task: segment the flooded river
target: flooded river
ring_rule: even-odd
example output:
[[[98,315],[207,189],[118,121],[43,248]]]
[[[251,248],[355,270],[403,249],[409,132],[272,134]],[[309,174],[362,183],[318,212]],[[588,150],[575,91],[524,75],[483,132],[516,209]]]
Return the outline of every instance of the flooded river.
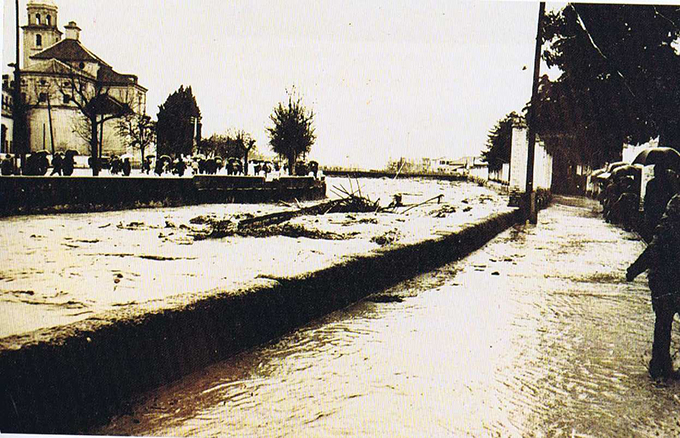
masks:
[[[456,231],[468,224],[499,212],[508,211],[507,199],[484,187],[465,182],[415,180],[327,178],[329,196],[334,197],[341,191],[356,191],[387,207],[395,193],[402,193],[404,203],[414,205],[442,195],[442,203],[433,202],[398,213],[334,213],[293,218],[288,224],[319,234],[336,235],[336,239],[275,235],[264,238],[233,236],[222,238],[197,240],[194,236],[205,231],[207,219],[236,221],[244,218],[297,209],[297,205],[291,206],[272,204],[219,204],[164,208],[151,208],[79,214],[17,216],[0,219],[0,325],[0,339],[16,335],[23,336],[37,330],[59,331],[61,326],[92,318],[107,320],[127,311],[149,311],[181,305],[224,291],[234,292],[272,282],[266,277],[292,277],[328,267],[348,257],[367,254],[382,246],[373,239],[388,235],[397,244],[410,244]],[[310,201],[302,204],[307,207],[320,201]]]
[[[92,433],[167,436],[509,436],[677,436],[680,432],[680,384],[654,383],[647,374],[653,319],[644,277],[633,283],[624,283],[623,272],[643,246],[624,232],[605,224],[586,209],[557,205],[540,214],[539,225],[513,228],[468,258],[399,285],[344,310],[332,314],[267,345],[261,346],[148,394],[122,416]]]

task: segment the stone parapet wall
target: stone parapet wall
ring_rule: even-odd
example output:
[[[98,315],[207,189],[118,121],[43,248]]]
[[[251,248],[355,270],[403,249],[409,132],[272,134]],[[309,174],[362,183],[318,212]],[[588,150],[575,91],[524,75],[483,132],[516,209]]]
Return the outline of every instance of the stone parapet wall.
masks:
[[[40,177],[12,176],[0,178],[0,216],[23,214],[67,212],[85,212],[147,207],[192,205],[202,203],[254,203],[296,199],[303,200],[324,198],[326,191],[325,181],[306,177],[288,178],[266,182],[260,177],[220,176],[196,176],[192,178],[166,177]]]

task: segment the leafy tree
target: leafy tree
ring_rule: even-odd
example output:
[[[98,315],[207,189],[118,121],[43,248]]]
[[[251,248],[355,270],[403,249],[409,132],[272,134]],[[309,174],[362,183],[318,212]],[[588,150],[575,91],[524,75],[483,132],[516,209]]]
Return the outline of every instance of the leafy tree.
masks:
[[[178,90],[169,95],[165,102],[159,106],[159,111],[157,117],[156,130],[158,154],[179,155],[179,154],[188,155],[192,153],[194,142],[194,125],[201,116],[200,110],[197,103],[190,86],[186,88],[182,85]]]
[[[274,108],[274,111],[270,118],[274,125],[266,128],[270,141],[270,146],[274,152],[284,157],[288,160],[288,165],[289,174],[293,175],[297,158],[301,155],[309,152],[316,139],[315,130],[313,124],[314,112],[305,108],[302,102],[302,98],[294,92],[288,92],[288,104],[281,102]]]
[[[548,13],[544,25],[544,36],[549,44],[543,55],[548,65],[557,67],[563,72],[554,82],[542,77],[539,92],[537,130],[550,152],[560,151],[565,156],[597,165],[619,156],[624,142],[640,143],[660,134],[662,144],[680,146],[680,126],[676,116],[680,111],[680,85],[677,80],[680,69],[680,58],[671,44],[680,36],[680,31],[674,23],[680,23],[680,8],[673,6],[655,6],[600,4],[570,4],[561,11]]]
[[[499,171],[504,163],[510,163],[512,143],[512,131],[515,124],[522,121],[520,116],[515,112],[511,112],[503,118],[499,120],[489,132],[486,144],[486,150],[482,152],[482,156],[488,164],[489,171]]]
[[[116,128],[120,136],[126,139],[129,145],[136,149],[140,149],[142,160],[145,158],[145,149],[155,140],[155,123],[149,116],[145,114],[129,113],[118,120]]]

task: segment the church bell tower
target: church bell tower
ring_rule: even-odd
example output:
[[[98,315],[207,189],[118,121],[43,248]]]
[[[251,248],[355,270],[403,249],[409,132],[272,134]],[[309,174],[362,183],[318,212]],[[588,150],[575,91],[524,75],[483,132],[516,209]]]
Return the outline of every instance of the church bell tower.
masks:
[[[61,40],[62,33],[57,26],[57,17],[58,9],[53,0],[29,0],[27,4],[28,24],[22,27],[24,40],[23,43],[23,69],[30,67],[32,62],[30,57],[53,45]]]

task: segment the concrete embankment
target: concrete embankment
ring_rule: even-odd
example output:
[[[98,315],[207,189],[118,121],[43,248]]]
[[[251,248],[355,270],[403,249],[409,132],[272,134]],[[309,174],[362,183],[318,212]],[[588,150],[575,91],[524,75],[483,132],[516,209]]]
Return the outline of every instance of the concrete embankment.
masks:
[[[211,203],[256,203],[295,199],[300,200],[322,199],[326,194],[325,182],[311,177],[282,177],[269,181],[257,176],[227,176],[197,175],[191,178],[167,177],[30,177],[22,176],[0,177],[0,216],[40,213],[105,211],[142,207],[177,206]]]
[[[34,433],[79,433],[117,413],[124,412],[128,403],[136,396],[249,348],[270,340],[331,311],[342,308],[372,293],[462,257],[479,248],[499,233],[522,219],[518,210],[495,215],[471,224],[457,232],[415,244],[387,247],[367,255],[356,256],[321,270],[297,277],[264,280],[260,286],[234,293],[218,293],[194,303],[160,311],[130,310],[106,321],[92,318],[62,327],[58,330],[33,333],[27,336],[0,339],[0,431]]]

